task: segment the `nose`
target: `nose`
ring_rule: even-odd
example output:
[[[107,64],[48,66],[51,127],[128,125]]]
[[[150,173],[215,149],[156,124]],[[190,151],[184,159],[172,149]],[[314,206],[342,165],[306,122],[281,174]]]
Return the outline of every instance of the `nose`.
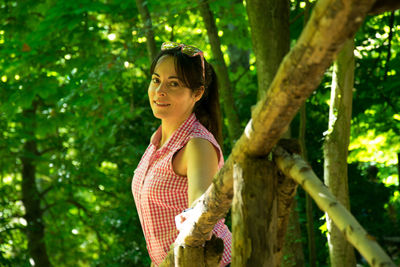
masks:
[[[166,84],[163,82],[162,81],[156,89],[156,92],[158,95],[165,96],[167,91]]]

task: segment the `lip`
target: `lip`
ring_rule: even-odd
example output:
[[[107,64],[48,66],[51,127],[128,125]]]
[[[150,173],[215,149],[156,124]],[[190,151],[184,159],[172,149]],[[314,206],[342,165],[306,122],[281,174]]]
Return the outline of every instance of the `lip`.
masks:
[[[158,107],[167,107],[171,105],[165,102],[154,100],[153,103]]]

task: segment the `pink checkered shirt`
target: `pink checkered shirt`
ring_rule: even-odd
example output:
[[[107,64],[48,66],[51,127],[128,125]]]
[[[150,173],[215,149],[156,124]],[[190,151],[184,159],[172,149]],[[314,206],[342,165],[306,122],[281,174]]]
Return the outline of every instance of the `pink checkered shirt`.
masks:
[[[157,266],[162,262],[167,255],[171,245],[175,240],[178,234],[175,223],[175,216],[179,214],[188,208],[188,186],[187,177],[177,175],[173,170],[172,163],[173,155],[183,147],[192,138],[203,138],[211,142],[219,151],[219,169],[223,166],[224,161],[221,149],[213,136],[197,119],[193,113],[173,134],[169,140],[158,150],[156,149],[161,137],[161,126],[156,132],[137,167],[134,173],[132,184],[132,190],[136,206],[146,241],[149,254],[153,263]],[[221,219],[215,226],[213,230],[214,234],[223,240],[225,246],[221,263],[221,267],[227,265],[231,260],[231,247],[232,235],[228,228],[224,223],[225,219]]]

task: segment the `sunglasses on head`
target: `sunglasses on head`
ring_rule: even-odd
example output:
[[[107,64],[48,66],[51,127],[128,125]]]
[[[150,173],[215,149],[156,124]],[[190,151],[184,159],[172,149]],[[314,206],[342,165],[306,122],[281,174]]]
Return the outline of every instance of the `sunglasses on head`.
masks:
[[[164,42],[161,47],[161,49],[162,51],[167,50],[178,48],[180,48],[182,53],[183,53],[191,57],[196,57],[194,56],[200,55],[202,65],[203,75],[203,79],[205,82],[205,73],[204,58],[203,51],[193,46],[183,44],[169,41],[170,42]]]

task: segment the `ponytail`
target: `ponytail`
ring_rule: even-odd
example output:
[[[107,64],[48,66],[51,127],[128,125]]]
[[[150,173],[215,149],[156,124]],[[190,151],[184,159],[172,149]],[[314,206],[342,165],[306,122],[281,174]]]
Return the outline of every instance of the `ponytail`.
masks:
[[[220,105],[219,101],[218,82],[216,74],[211,64],[205,63],[206,72],[205,79],[204,88],[204,92],[202,97],[196,104],[194,108],[194,112],[199,121],[203,125],[212,133],[222,149],[222,133]]]

